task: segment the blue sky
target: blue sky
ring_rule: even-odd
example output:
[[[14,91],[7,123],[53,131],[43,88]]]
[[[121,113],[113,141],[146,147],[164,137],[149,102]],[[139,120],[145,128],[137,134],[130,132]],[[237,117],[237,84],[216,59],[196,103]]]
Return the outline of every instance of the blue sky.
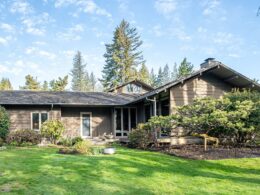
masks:
[[[104,43],[109,43],[112,38],[112,32],[123,18],[129,21],[131,25],[136,27],[144,43],[141,48],[149,68],[153,68],[157,71],[159,66],[164,66],[167,62],[171,67],[175,62],[179,63],[186,56],[197,68],[207,57],[213,57],[249,77],[260,79],[260,17],[255,17],[260,4],[260,0],[241,1],[206,0],[95,0],[0,0],[0,77],[8,77],[16,89],[23,85],[25,75],[30,74],[37,76],[39,81],[50,80],[59,76],[66,76],[71,69],[73,56],[77,50],[82,51],[89,72],[93,71],[97,77],[101,77],[101,71],[104,64],[103,55],[105,51]]]

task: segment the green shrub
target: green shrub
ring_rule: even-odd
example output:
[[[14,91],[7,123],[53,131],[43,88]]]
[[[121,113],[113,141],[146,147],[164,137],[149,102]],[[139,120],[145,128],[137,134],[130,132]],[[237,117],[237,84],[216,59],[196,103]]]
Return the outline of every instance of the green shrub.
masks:
[[[149,125],[145,124],[139,124],[136,129],[135,129],[131,132],[130,132],[128,137],[129,139],[129,145],[130,147],[146,149],[150,144],[154,143],[154,134]]]
[[[28,145],[30,142],[30,145],[35,145],[40,143],[41,141],[41,135],[33,130],[18,130],[14,131],[11,131],[8,135],[6,140],[8,144],[17,146]]]
[[[58,153],[63,154],[78,154],[78,152],[73,148],[60,148],[58,151]]]
[[[56,144],[57,140],[61,137],[65,129],[64,126],[61,121],[57,120],[50,120],[45,122],[44,122],[42,126],[41,127],[41,134],[45,137],[49,139],[54,144]]]
[[[91,155],[92,153],[92,143],[89,141],[85,141],[87,140],[79,142],[74,145],[74,148],[78,153],[83,154]]]
[[[0,147],[2,147],[4,143],[4,141],[1,137],[0,139]]]
[[[0,106],[0,138],[4,139],[5,141],[7,134],[8,136],[10,122],[9,119],[8,113],[6,112],[5,108],[4,108]]]
[[[79,142],[85,141],[82,139],[84,138],[79,137],[76,137],[72,138],[71,142],[72,140],[72,145],[74,145],[78,143]]]
[[[103,154],[103,151],[104,147],[91,147],[91,153],[94,155],[98,155]]]
[[[60,138],[60,139],[57,144],[57,145],[61,145],[69,147],[73,146],[72,142],[72,138]]]

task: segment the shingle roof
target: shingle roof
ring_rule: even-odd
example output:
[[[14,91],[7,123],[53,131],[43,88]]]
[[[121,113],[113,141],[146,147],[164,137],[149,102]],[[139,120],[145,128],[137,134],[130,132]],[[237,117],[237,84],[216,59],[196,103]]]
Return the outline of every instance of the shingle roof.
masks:
[[[119,94],[110,93],[96,92],[54,92],[32,91],[23,91],[18,90],[14,91],[0,91],[0,105],[49,105],[53,104],[54,105],[78,105],[109,106],[113,106],[126,104],[128,102],[133,100],[136,96],[131,95]]]

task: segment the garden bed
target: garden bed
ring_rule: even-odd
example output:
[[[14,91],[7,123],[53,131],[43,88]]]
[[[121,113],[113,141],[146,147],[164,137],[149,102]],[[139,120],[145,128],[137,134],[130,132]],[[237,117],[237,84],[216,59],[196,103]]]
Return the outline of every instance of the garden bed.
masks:
[[[182,146],[167,148],[162,149],[162,152],[172,155],[185,158],[192,159],[198,159],[196,160],[203,159],[210,159],[215,160],[219,159],[238,158],[249,158],[260,157],[260,147],[254,147],[248,148],[250,147],[233,148],[229,148],[221,146],[217,148],[212,146],[208,146],[208,150],[204,152],[204,146],[202,145],[184,145],[186,146]]]

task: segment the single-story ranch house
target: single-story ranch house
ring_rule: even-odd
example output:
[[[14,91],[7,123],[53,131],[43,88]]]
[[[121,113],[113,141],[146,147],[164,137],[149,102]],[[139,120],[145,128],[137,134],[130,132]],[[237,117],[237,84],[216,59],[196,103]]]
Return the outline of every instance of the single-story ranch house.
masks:
[[[166,84],[155,89],[148,85],[138,80],[132,81],[124,84],[107,92],[71,92],[67,91],[63,92],[23,91],[0,91],[0,105],[5,107],[9,113],[11,122],[10,129],[12,131],[18,129],[31,129],[39,131],[43,122],[50,119],[60,119],[65,126],[67,135],[72,136],[78,135],[86,138],[97,137],[106,134],[112,134],[118,138],[127,137],[131,129],[135,128],[137,124],[145,122],[153,115],[168,115],[175,112],[176,107],[191,103],[195,97],[200,97],[211,96],[217,98],[221,97],[224,93],[232,90],[232,88],[245,88],[249,89],[260,90],[260,85],[254,82],[250,79],[210,57],[201,64],[201,69],[186,77]]]

